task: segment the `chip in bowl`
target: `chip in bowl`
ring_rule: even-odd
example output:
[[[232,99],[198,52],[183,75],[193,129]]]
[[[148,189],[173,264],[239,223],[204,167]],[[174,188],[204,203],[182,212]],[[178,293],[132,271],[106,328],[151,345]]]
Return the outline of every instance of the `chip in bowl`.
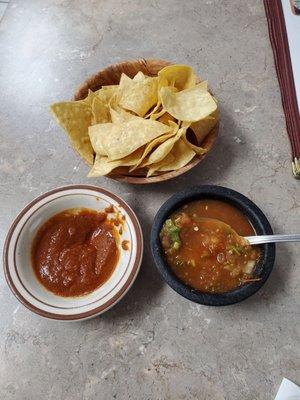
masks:
[[[205,154],[206,150],[201,144],[205,138],[216,126],[219,120],[219,111],[216,99],[209,93],[207,81],[198,82],[195,72],[189,65],[170,65],[161,69],[156,76],[148,76],[141,71],[130,77],[122,73],[118,84],[103,86],[95,91],[89,90],[86,98],[76,101],[55,103],[49,108],[57,121],[66,131],[73,146],[92,168],[88,176],[94,177],[112,174],[121,168],[125,173],[146,176],[158,175],[168,171],[176,171],[191,162],[193,158]],[[192,131],[194,140],[189,136]]]

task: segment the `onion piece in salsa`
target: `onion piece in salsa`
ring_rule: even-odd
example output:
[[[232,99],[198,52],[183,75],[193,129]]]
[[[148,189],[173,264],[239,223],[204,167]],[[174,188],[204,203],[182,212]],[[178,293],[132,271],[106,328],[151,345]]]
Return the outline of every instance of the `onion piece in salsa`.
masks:
[[[247,218],[238,210],[229,204],[214,200],[198,200],[185,205],[170,216],[165,222],[160,234],[161,242],[168,265],[179,279],[190,286],[203,292],[212,293],[224,293],[253,280],[253,272],[260,255],[259,247],[250,246],[242,236],[249,236],[255,233]]]

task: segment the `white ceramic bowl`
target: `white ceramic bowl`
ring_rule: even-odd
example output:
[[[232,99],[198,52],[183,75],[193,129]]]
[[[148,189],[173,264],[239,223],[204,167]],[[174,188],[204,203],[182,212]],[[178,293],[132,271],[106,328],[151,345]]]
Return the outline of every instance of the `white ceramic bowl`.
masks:
[[[48,318],[60,320],[75,320],[91,318],[106,311],[119,301],[127,292],[137,276],[141,262],[143,250],[143,239],[140,225],[135,214],[127,204],[117,196],[101,188],[88,185],[73,185],[55,189],[44,194],[35,199],[22,210],[12,224],[7,235],[4,247],[3,258],[4,271],[9,287],[20,302],[33,312]],[[118,208],[125,218],[122,240],[129,240],[130,250],[124,250],[120,246],[120,257],[117,265],[111,277],[101,286],[90,294],[78,297],[60,297],[47,290],[38,282],[31,265],[31,249],[32,241],[39,227],[52,216],[64,210],[79,207],[93,209],[99,212],[111,204]]]

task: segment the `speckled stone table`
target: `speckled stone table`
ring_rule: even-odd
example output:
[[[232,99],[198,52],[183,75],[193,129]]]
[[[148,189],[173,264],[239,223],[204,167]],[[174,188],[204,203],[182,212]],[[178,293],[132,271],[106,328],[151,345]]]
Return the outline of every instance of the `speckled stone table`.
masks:
[[[65,1],[61,0],[10,1],[0,25],[0,195],[1,208],[0,240],[2,245],[9,225],[18,210],[34,197],[59,185],[90,182],[108,189],[123,197],[135,210],[143,226],[145,242],[145,256],[138,279],[126,297],[108,313],[89,321],[78,323],[61,323],[40,318],[21,306],[10,292],[0,270],[0,400],[158,399],[237,400],[273,400],[283,375],[300,385],[299,340],[299,321],[300,247],[296,244],[279,245],[274,270],[267,284],[256,295],[242,303],[224,308],[211,308],[194,304],[180,297],[162,281],[153,264],[149,248],[149,234],[153,217],[160,206],[173,192],[197,184],[220,184],[236,189],[253,199],[266,213],[275,231],[285,233],[300,231],[300,184],[291,175],[289,146],[262,1],[134,0]],[[88,170],[69,146],[67,138],[51,118],[47,109],[51,102],[72,97],[74,90],[87,76],[110,63],[137,57],[155,57],[190,64],[210,82],[213,91],[219,99],[222,113],[220,136],[216,148],[203,163],[189,173],[169,183],[140,187],[121,184],[105,178],[89,181],[86,177]]]

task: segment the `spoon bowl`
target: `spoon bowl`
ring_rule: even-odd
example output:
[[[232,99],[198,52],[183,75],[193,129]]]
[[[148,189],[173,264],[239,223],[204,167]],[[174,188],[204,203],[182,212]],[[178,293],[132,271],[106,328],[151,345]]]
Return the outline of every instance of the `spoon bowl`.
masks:
[[[291,242],[300,242],[300,234],[287,234],[265,235],[260,235],[244,237],[241,236],[233,229],[227,224],[222,221],[218,219],[202,217],[198,219],[204,223],[208,221],[212,230],[217,230],[215,229],[230,231],[230,234],[234,236],[235,241],[239,244],[244,245],[255,245],[268,243]]]

